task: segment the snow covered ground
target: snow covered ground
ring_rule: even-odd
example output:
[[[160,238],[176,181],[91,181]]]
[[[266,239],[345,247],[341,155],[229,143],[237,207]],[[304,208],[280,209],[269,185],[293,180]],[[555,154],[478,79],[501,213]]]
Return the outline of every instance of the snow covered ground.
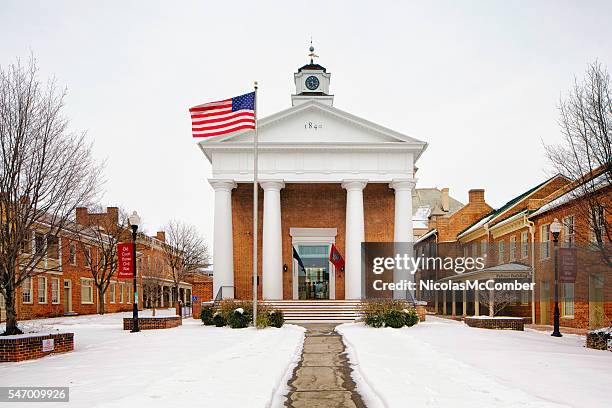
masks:
[[[184,318],[182,326],[174,329],[144,331],[134,334],[122,330],[122,318],[131,316],[131,312],[114,314],[44,319],[24,322],[25,329],[70,331],[75,333],[75,349],[72,353],[53,355],[37,360],[0,364],[0,386],[70,386],[70,407],[117,407],[140,406],[165,408],[183,406],[216,407],[266,407],[271,403],[277,390],[284,390],[288,371],[299,358],[304,332],[303,328],[287,324],[282,329],[269,328],[261,330],[206,327],[198,320]],[[61,406],[62,404],[43,403],[45,407]],[[163,310],[162,314],[174,314],[174,310]],[[22,402],[24,408],[34,405]]]
[[[549,333],[528,330],[524,332],[487,330],[467,327],[463,323],[428,316],[428,321],[411,328],[395,329],[373,329],[360,324],[343,324],[337,328],[348,346],[351,362],[355,364],[357,382],[370,406],[405,407],[602,407],[610,407],[612,403],[612,353],[584,348],[584,336],[566,335],[562,338],[552,338]]]

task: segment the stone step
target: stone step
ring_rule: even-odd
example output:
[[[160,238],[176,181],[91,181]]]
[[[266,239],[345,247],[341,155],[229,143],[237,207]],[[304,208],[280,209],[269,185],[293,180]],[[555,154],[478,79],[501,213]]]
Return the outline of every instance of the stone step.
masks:
[[[286,321],[291,323],[318,322],[349,322],[354,321],[360,317],[361,302],[357,301],[337,300],[314,300],[310,301],[296,300],[281,300],[279,301],[264,301],[263,303],[270,307],[282,310]]]

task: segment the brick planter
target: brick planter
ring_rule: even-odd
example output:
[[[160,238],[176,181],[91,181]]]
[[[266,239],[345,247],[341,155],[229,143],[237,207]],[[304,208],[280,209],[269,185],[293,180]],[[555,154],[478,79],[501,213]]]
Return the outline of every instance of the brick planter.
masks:
[[[496,317],[492,318],[480,317],[465,317],[463,320],[468,326],[477,328],[511,330],[524,331],[524,321],[522,318],[506,317]]]
[[[74,333],[58,333],[56,334],[30,334],[10,336],[0,336],[0,362],[11,362],[28,360],[41,358],[50,354],[55,354],[69,352],[74,350]],[[53,349],[49,351],[43,351],[43,340],[53,340]]]
[[[139,317],[139,330],[146,330],[165,329],[177,327],[183,324],[179,316],[168,316],[164,317]],[[132,330],[133,326],[133,320],[130,316],[130,318],[123,318],[123,330]]]

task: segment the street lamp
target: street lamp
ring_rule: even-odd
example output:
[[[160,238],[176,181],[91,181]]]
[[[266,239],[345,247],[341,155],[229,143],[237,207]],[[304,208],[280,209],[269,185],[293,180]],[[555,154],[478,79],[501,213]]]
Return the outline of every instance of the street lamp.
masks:
[[[133,266],[133,291],[134,295],[133,304],[133,327],[131,331],[132,333],[139,332],[138,309],[137,277],[136,258],[136,245],[137,233],[138,227],[140,223],[140,218],[135,210],[128,218],[129,223],[132,231],[132,240],[133,246],[132,250]]]
[[[559,337],[563,337],[559,330],[559,321],[560,317],[559,306],[558,267],[558,239],[562,226],[556,217],[550,227],[550,231],[553,235],[554,249],[554,315],[554,323],[553,332],[550,336]]]

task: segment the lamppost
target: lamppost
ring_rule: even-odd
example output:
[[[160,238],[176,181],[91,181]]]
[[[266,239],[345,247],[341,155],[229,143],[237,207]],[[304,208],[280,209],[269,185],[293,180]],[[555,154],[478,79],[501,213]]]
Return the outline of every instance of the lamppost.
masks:
[[[133,245],[132,249],[133,267],[133,291],[134,295],[133,304],[133,327],[131,331],[132,333],[139,332],[138,309],[138,302],[137,279],[136,254],[136,245],[137,233],[138,227],[140,223],[140,218],[135,210],[128,218],[130,225],[132,233],[132,241]]]
[[[554,252],[554,319],[554,323],[553,332],[550,336],[559,337],[563,337],[559,330],[559,321],[560,317],[559,304],[559,292],[558,259],[558,239],[562,226],[556,217],[550,226],[550,230],[553,236]]]

